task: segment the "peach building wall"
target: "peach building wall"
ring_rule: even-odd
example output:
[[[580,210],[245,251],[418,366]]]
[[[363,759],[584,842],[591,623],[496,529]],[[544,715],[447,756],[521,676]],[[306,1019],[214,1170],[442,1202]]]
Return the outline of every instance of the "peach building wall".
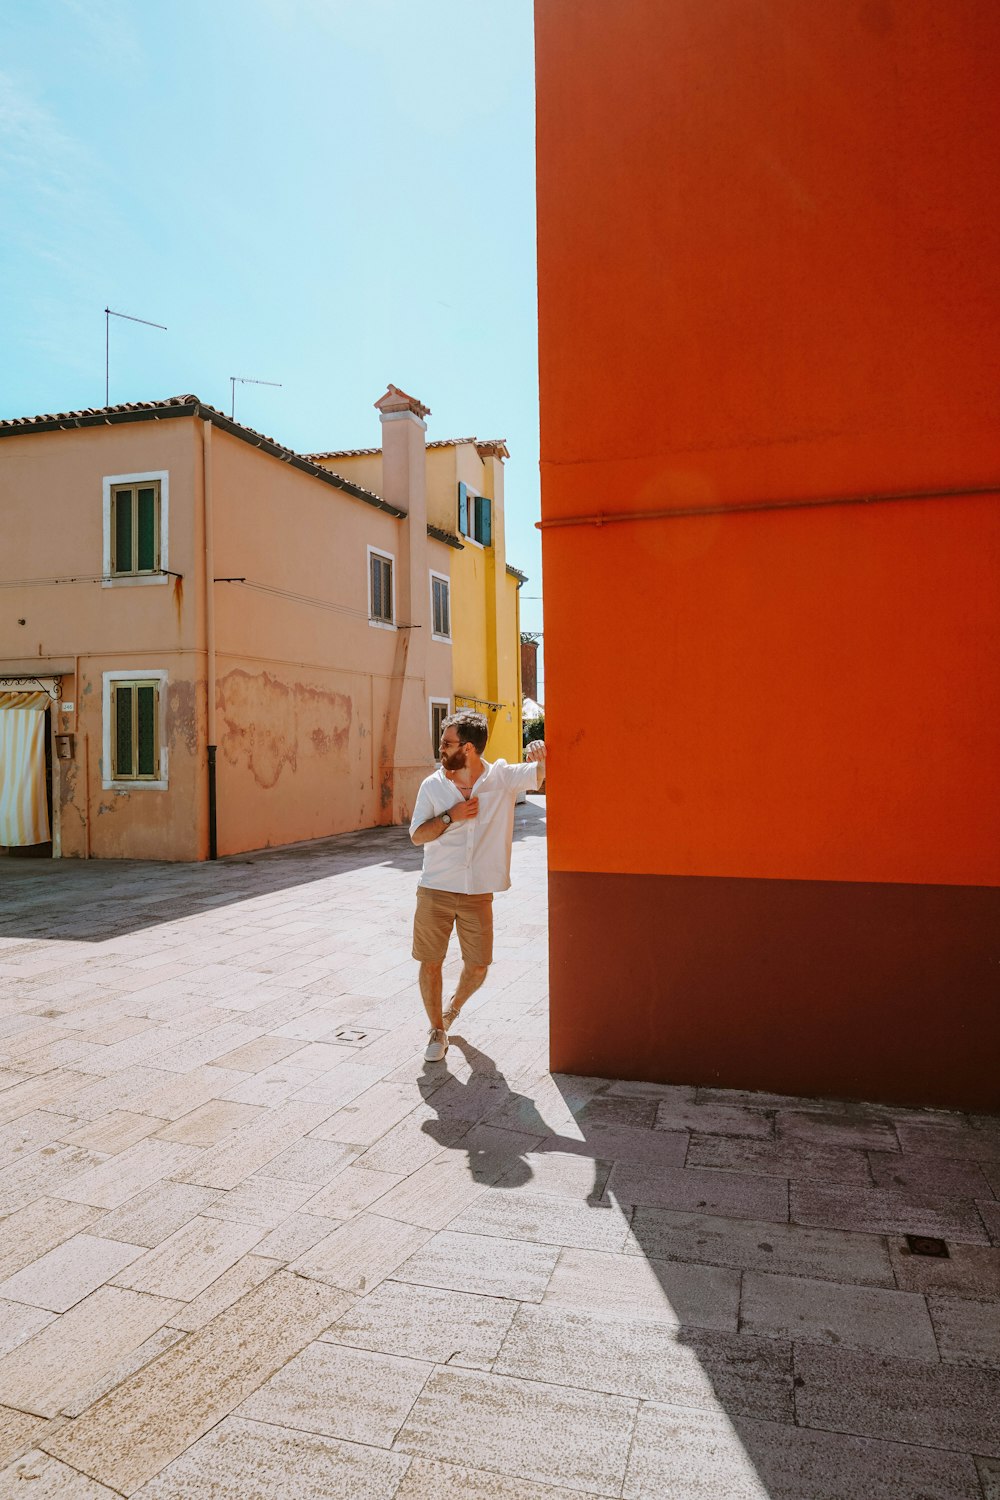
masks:
[[[337,605],[326,609],[234,584],[215,583],[218,782],[218,847],[220,855],[408,818],[418,784],[431,767],[428,696],[448,696],[451,682],[451,649],[415,631],[375,629],[368,621],[368,545],[394,555],[398,621],[408,611],[408,522],[332,486],[212,425],[211,458],[214,577],[235,577]],[[169,476],[168,566],[184,579],[104,587],[97,581],[6,588],[0,630],[0,675],[61,675],[63,700],[75,706],[52,726],[75,736],[73,758],[54,761],[55,853],[68,857],[198,859],[208,856],[207,713],[204,421],[190,416],[3,436],[0,453],[4,522],[3,579],[97,578],[103,570],[102,502],[104,477],[166,471]],[[167,761],[167,787],[105,788],[103,673],[164,673],[161,738]],[[449,547],[426,537],[424,520],[419,521],[417,572],[449,572]]]
[[[0,446],[3,519],[2,571],[5,579],[95,578],[103,568],[102,482],[105,475],[169,470],[169,564],[185,581],[105,587],[90,581],[4,589],[4,610],[0,623],[0,672],[63,676],[62,699],[75,705],[72,715],[57,714],[56,729],[75,734],[75,758],[54,763],[53,798],[61,853],[67,857],[194,859],[208,839],[203,759],[197,747],[204,733],[205,678],[202,551],[196,546],[195,523],[200,467],[193,422],[178,420],[5,437]],[[167,791],[104,789],[102,674],[112,671],[167,671],[162,742],[169,759],[169,786]]]

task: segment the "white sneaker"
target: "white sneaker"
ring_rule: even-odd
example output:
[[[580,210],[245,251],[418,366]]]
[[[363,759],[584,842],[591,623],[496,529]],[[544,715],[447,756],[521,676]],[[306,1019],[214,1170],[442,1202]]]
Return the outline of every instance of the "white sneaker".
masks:
[[[444,1029],[431,1029],[429,1041],[424,1054],[425,1061],[436,1062],[444,1060],[449,1044],[447,1034]]]
[[[460,1008],[456,1009],[454,1005],[450,1005],[443,1015],[443,1023],[445,1031],[449,1031],[452,1026],[457,1019],[460,1013]]]

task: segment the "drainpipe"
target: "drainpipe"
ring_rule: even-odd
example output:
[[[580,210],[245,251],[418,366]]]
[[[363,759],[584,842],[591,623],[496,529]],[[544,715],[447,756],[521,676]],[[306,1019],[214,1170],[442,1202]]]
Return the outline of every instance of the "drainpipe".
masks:
[[[218,858],[217,835],[217,793],[216,770],[217,735],[216,704],[216,645],[214,587],[214,530],[213,525],[211,448],[212,422],[203,418],[203,477],[205,570],[206,588],[205,603],[207,706],[207,739],[209,859],[214,861]]]

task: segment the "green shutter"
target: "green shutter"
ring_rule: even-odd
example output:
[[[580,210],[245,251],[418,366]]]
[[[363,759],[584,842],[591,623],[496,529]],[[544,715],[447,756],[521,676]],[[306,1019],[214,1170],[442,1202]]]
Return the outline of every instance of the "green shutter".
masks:
[[[114,545],[113,572],[126,573],[133,571],[132,543],[133,533],[132,494],[131,490],[119,490],[114,495]]]
[[[137,700],[137,724],[138,758],[137,775],[155,777],[157,756],[156,751],[157,727],[156,700],[157,690],[154,685],[140,685],[136,688]]]
[[[115,723],[115,750],[114,777],[131,777],[134,773],[133,706],[133,690],[132,686],[118,685],[114,693]]]
[[[471,530],[469,519],[468,492],[467,487],[463,482],[459,482],[459,535],[471,535]]]
[[[485,546],[491,545],[491,503],[488,497],[477,496],[475,500],[475,539]]]
[[[157,541],[156,490],[150,486],[138,489],[137,512],[138,510],[137,539],[137,569],[141,572],[151,571],[157,567]]]

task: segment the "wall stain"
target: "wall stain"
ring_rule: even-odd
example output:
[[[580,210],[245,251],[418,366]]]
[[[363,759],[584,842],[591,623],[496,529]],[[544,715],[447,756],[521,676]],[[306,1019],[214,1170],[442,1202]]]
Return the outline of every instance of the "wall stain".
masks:
[[[199,749],[197,712],[198,692],[201,685],[190,681],[181,680],[170,683],[167,696],[166,715],[166,731],[167,743],[174,749],[181,742],[191,756],[197,756]]]
[[[300,757],[308,754],[341,762],[344,770],[354,708],[350,695],[310,687],[300,683],[286,684],[265,671],[255,675],[236,668],[217,683],[217,710],[222,728],[219,738],[220,750],[230,765],[245,767],[263,790],[274,787],[286,766],[291,773],[297,771]]]

